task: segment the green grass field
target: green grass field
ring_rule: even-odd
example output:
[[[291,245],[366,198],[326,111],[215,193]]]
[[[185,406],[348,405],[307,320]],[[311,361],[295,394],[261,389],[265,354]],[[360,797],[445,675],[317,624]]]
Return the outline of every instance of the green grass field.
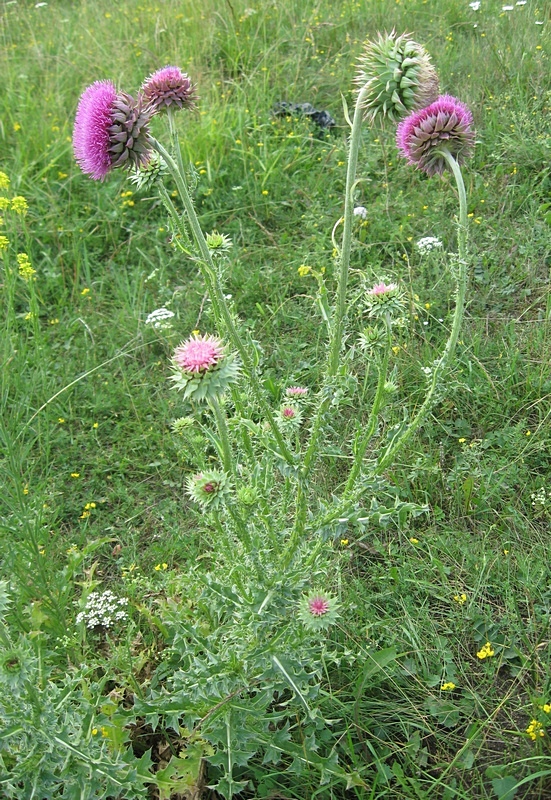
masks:
[[[0,8],[0,173],[0,239],[2,316],[0,346],[0,685],[0,796],[8,798],[217,798],[240,791],[243,798],[548,800],[551,796],[551,487],[551,300],[551,154],[550,11],[542,0],[513,4],[482,0],[478,9],[456,0],[249,0],[87,2],[11,0]],[[196,210],[205,231],[219,230],[234,240],[224,280],[245,337],[255,343],[266,393],[277,404],[285,385],[319,388],[327,349],[327,334],[316,311],[317,273],[323,274],[331,297],[336,287],[333,227],[343,212],[348,130],[342,104],[353,107],[353,73],[365,39],[392,29],[409,32],[427,48],[440,75],[441,91],[462,99],[473,111],[476,133],[475,155],[466,166],[470,247],[467,310],[454,361],[432,414],[384,474],[386,502],[429,507],[420,515],[390,515],[363,527],[338,529],[326,542],[329,588],[340,600],[340,618],[327,633],[316,697],[315,740],[298,719],[296,693],[270,695],[264,733],[290,730],[279,759],[268,759],[269,745],[248,759],[245,713],[233,767],[234,787],[218,782],[228,763],[212,753],[207,724],[231,695],[222,667],[209,673],[221,696],[193,720],[168,707],[184,665],[174,654],[193,634],[175,630],[182,619],[206,640],[218,632],[200,598],[206,573],[237,592],[225,567],[240,554],[222,551],[217,527],[191,501],[184,488],[190,475],[216,466],[216,445],[194,428],[172,425],[188,411],[169,383],[171,351],[194,330],[212,333],[214,314],[196,263],[175,248],[164,207],[154,192],[141,192],[119,170],[100,183],[83,176],[73,158],[71,135],[79,95],[92,81],[108,79],[134,94],[148,74],[167,64],[178,64],[197,83],[198,109],[176,119],[185,162],[194,165]],[[362,139],[355,202],[367,209],[367,219],[357,223],[350,278],[351,298],[380,279],[398,280],[408,299],[408,316],[391,352],[397,402],[383,410],[381,426],[389,429],[423,401],[424,373],[444,346],[453,309],[453,286],[445,267],[446,253],[454,250],[457,204],[451,176],[428,178],[398,158],[392,125],[378,127]],[[345,399],[328,425],[324,452],[313,473],[318,495],[329,499],[345,478],[348,448],[363,410]],[[127,624],[90,631],[76,619],[92,589],[127,597]],[[330,113],[338,124],[325,134],[302,115],[274,116],[271,109],[280,101],[311,104]],[[157,784],[129,773],[119,790],[106,776],[114,763],[158,775]],[[354,376],[370,398],[373,370],[354,354]],[[147,315],[163,306],[175,314],[166,330],[146,324]],[[422,255],[416,241],[439,236],[444,248]],[[351,305],[350,334],[363,330],[367,320]],[[152,120],[154,135],[167,138],[164,119]],[[245,683],[240,696],[252,702],[257,685]],[[25,276],[23,252],[36,272]],[[208,646],[197,644],[197,664]]]

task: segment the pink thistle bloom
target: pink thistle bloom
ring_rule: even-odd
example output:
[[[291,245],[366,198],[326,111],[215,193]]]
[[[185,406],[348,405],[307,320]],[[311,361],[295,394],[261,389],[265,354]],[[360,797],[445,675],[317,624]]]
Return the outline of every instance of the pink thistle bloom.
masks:
[[[308,395],[308,389],[303,387],[295,386],[291,386],[286,389],[286,395],[290,397],[302,397]]]
[[[461,164],[471,155],[474,147],[475,134],[471,127],[473,120],[471,112],[466,105],[450,95],[442,95],[434,103],[411,114],[398,125],[396,137],[397,145],[401,155],[407,159],[409,164],[415,165],[429,175],[442,174],[448,164],[441,151],[446,150]]]
[[[392,292],[397,289],[397,284],[393,283],[387,284],[384,282],[380,282],[367,292],[368,295],[377,296],[383,295]]]
[[[321,596],[316,596],[309,599],[308,604],[308,610],[313,616],[318,617],[325,615],[329,611],[330,605],[329,601],[325,598]]]
[[[154,113],[162,111],[171,107],[192,109],[196,107],[197,98],[194,87],[188,75],[175,66],[165,66],[148,77],[144,82],[141,89],[142,94]]]
[[[289,406],[288,407],[284,407],[281,412],[282,416],[287,419],[293,419],[296,415],[296,410]]]
[[[180,368],[183,372],[194,374],[203,373],[210,370],[218,365],[224,354],[222,342],[218,338],[211,336],[199,336],[192,337],[175,349],[173,360],[176,366]]]
[[[75,119],[73,135],[73,147],[76,160],[83,172],[96,180],[103,180],[111,169],[120,166],[138,167],[148,162],[151,151],[148,128],[151,112],[144,108],[142,102],[125,93],[118,93],[113,83],[109,81],[96,81],[85,90],[80,99]]]

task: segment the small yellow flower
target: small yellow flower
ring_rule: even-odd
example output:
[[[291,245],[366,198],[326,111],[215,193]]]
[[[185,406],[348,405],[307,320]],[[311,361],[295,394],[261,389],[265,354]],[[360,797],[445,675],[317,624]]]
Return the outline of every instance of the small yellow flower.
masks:
[[[492,648],[491,642],[486,642],[484,646],[477,653],[477,657],[482,660],[488,657],[494,656],[495,652]]]
[[[49,325],[54,325],[59,324],[59,318],[52,318],[54,319],[50,319],[48,322]]]
[[[269,193],[268,190],[262,190],[262,195],[266,196]]]
[[[36,274],[36,270],[32,268],[30,260],[26,253],[18,253],[16,258],[18,265],[18,271],[21,278],[26,282],[27,282]]]
[[[504,549],[503,551],[504,555],[508,555],[509,553],[509,549]]]
[[[93,736],[97,735],[98,731],[98,729],[97,728],[93,728],[91,732]]]
[[[526,431],[525,436],[529,437],[530,435],[531,437],[531,431],[527,430],[529,431]]]
[[[9,245],[9,241],[7,237],[3,235],[0,235],[0,251],[3,250],[7,249]]]
[[[305,265],[304,264],[299,266],[297,271],[300,276],[300,277],[304,277],[309,274],[312,270],[311,266]]]
[[[13,123],[13,130],[14,132],[18,132],[21,128],[21,126],[18,122],[14,122],[16,123]]]
[[[84,510],[86,511],[83,511],[79,518],[84,519],[85,519],[90,516],[91,511]]]
[[[551,704],[547,703],[541,707],[543,711],[547,714],[551,713]]]
[[[23,493],[24,495],[28,495],[29,491],[28,485],[25,485],[23,489]]]
[[[526,732],[532,741],[536,741],[537,737],[544,737],[545,733],[542,723],[537,720],[533,719],[530,723],[526,730]]]
[[[443,691],[450,691],[455,690],[456,686],[452,681],[442,684],[441,689]]]
[[[0,172],[0,189],[5,189],[9,187],[10,181],[9,177],[3,172]]]
[[[419,541],[418,539],[414,537],[410,537],[409,539],[410,543],[414,544],[414,545],[419,543]]]
[[[400,346],[394,346],[391,348],[394,354],[397,355],[400,351]]]
[[[454,595],[453,600],[459,604],[462,605],[467,601],[467,594],[463,593],[461,594]]]
[[[6,210],[10,205],[10,201],[7,197],[1,196],[0,197],[0,210]]]
[[[341,539],[340,542],[341,546],[345,547],[349,544],[349,540],[347,539]]]
[[[458,442],[461,444],[466,442],[466,438],[462,437],[458,439]]]
[[[425,309],[430,309],[432,304],[428,302],[424,304]]]
[[[61,180],[62,180],[68,177],[69,176],[65,173],[61,171],[58,171],[58,179]]]
[[[97,429],[99,427],[99,423],[98,422],[94,422],[92,426],[93,429]]]
[[[155,564],[154,570],[156,571],[160,571],[161,569],[161,565],[160,563],[156,565]]]
[[[76,472],[72,472],[71,475],[72,478],[78,478],[80,477],[80,473]]]
[[[86,296],[90,293],[90,289],[86,287],[81,292],[81,296]]]
[[[109,735],[109,731],[107,727],[103,726],[101,726],[101,733],[103,737],[107,737]]]
[[[17,213],[25,215],[28,209],[28,204],[26,198],[22,196],[14,196],[11,201],[11,209]]]

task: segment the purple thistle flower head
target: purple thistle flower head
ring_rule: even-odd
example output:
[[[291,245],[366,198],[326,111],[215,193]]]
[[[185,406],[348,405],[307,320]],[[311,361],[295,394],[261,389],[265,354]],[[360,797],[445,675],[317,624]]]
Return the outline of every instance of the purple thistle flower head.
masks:
[[[430,105],[411,114],[398,125],[396,140],[399,151],[409,162],[430,175],[442,174],[448,163],[442,153],[445,148],[461,165],[471,155],[474,148],[475,133],[471,127],[473,120],[472,115],[467,106],[451,95],[443,95]]]
[[[73,135],[73,147],[76,160],[83,172],[96,180],[103,180],[113,168],[121,166],[138,167],[147,163],[151,152],[148,129],[151,112],[143,106],[143,102],[117,90],[111,81],[96,81],[85,90],[80,99],[76,114]]]
[[[197,98],[195,88],[188,75],[175,66],[165,66],[148,77],[142,85],[141,92],[145,100],[152,109],[153,113],[157,113],[172,107],[178,109],[186,108],[192,110],[196,107]]]

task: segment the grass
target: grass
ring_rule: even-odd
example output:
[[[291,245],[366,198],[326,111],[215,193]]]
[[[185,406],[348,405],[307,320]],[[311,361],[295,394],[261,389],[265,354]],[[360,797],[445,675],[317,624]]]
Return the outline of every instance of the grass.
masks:
[[[381,29],[413,30],[438,66],[443,88],[469,104],[475,116],[478,146],[467,176],[472,254],[468,312],[453,372],[432,417],[389,472],[390,498],[429,505],[431,512],[408,523],[343,534],[340,598],[345,610],[335,638],[349,655],[338,668],[328,665],[320,701],[325,717],[342,720],[323,746],[336,747],[341,761],[369,780],[351,788],[254,763],[248,797],[479,798],[550,798],[549,734],[532,741],[525,731],[532,719],[550,720],[538,707],[551,701],[549,674],[549,443],[551,319],[549,306],[551,149],[548,12],[535,1],[502,12],[502,4],[483,0],[479,11],[449,0],[397,2],[286,0],[276,3],[107,2],[4,3],[1,13],[0,167],[12,181],[5,194],[27,198],[28,214],[2,211],[9,247],[3,255],[0,454],[3,478],[0,496],[1,572],[16,599],[8,618],[9,630],[43,638],[58,675],[83,663],[96,675],[111,669],[104,692],[145,692],[162,657],[156,606],[196,596],[191,570],[210,566],[217,539],[190,505],[183,488],[199,457],[213,464],[214,448],[170,429],[182,412],[178,396],[169,391],[167,364],[173,347],[193,329],[209,330],[212,317],[195,265],[172,248],[165,212],[154,197],[141,195],[117,173],[100,185],[84,178],[73,161],[70,139],[78,95],[93,80],[109,78],[134,92],[147,74],[166,63],[178,63],[198,82],[199,111],[178,122],[186,159],[196,167],[196,207],[205,228],[230,234],[235,244],[226,283],[246,330],[259,342],[265,382],[276,398],[287,383],[317,385],[327,341],[312,311],[317,279],[297,271],[304,264],[333,276],[331,229],[342,212],[346,134],[341,93],[351,107],[353,67],[364,39]],[[450,312],[449,287],[439,254],[422,259],[414,242],[435,234],[453,249],[455,200],[449,180],[428,179],[398,159],[390,130],[363,144],[357,202],[369,210],[352,257],[351,294],[380,277],[398,277],[412,299],[412,314],[396,357],[399,400],[413,407],[423,400],[423,365],[432,362],[443,342]],[[74,628],[78,599],[94,583],[123,588],[142,617],[118,641],[86,642]],[[353,435],[359,409],[344,407],[331,432],[331,452],[317,478],[330,494],[343,475],[338,447]],[[280,100],[312,103],[335,116],[337,128],[323,137],[301,117],[274,118],[269,111]],[[161,334],[144,325],[148,313],[164,304],[176,313],[174,329]],[[14,257],[28,252],[37,280],[26,282],[17,277]],[[493,645],[493,657],[476,657],[486,641]],[[395,653],[377,664],[373,653]]]

